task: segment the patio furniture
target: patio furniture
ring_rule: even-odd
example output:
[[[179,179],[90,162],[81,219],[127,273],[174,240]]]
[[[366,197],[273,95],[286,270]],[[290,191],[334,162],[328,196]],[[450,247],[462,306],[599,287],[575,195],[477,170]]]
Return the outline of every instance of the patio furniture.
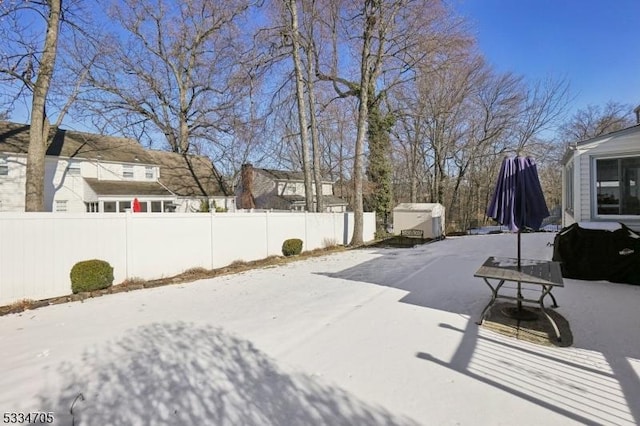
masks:
[[[424,231],[420,229],[405,229],[400,231],[402,232],[400,233],[401,237],[405,238],[418,238],[421,240],[425,239],[424,238]]]
[[[554,308],[559,307],[551,291],[556,287],[564,286],[559,262],[550,261],[495,257],[489,257],[473,276],[482,278],[492,291],[492,298],[483,310],[477,325],[482,324],[489,309],[493,306],[497,299],[505,299],[517,301],[519,305],[524,302],[529,303],[537,303],[541,311],[550,322],[555,332],[558,341],[561,341],[561,335],[557,325],[553,319],[546,311],[544,305],[544,299],[547,295],[551,297]],[[518,289],[517,296],[499,294],[505,282],[517,282],[520,289],[520,284],[529,284],[541,286],[541,294],[538,300],[525,298]],[[497,280],[497,285],[493,285],[489,280]]]

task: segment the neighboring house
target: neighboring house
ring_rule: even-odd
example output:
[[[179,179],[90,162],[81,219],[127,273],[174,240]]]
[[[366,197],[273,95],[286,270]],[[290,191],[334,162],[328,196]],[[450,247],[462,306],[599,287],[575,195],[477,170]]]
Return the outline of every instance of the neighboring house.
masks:
[[[306,193],[304,185],[304,177],[302,172],[293,172],[259,168],[255,168],[250,164],[244,164],[240,178],[236,186],[237,204],[239,208],[248,208],[304,211],[306,204]],[[333,195],[333,182],[323,179],[322,186],[322,193],[325,212],[346,212],[347,201]],[[313,186],[315,206],[315,182]]]
[[[219,176],[208,158],[199,156],[186,156],[168,152],[148,150],[132,139],[122,138],[58,129],[52,129],[52,141],[46,153],[45,166],[45,210],[55,212],[125,212],[132,208],[133,200],[138,198],[142,212],[198,211],[203,200],[231,211],[235,211],[235,196],[228,196]],[[29,125],[0,121],[0,211],[24,211],[26,160],[29,138]]]
[[[570,146],[563,159],[562,210],[562,226],[568,226],[575,222],[596,221],[610,221],[621,222],[634,229],[640,230],[640,118],[637,125],[618,131],[576,143]]]

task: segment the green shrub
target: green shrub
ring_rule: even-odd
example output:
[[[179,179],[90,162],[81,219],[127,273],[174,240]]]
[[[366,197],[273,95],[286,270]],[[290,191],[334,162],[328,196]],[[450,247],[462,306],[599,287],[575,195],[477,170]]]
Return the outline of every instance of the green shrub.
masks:
[[[113,267],[106,261],[95,259],[77,262],[72,268],[70,274],[71,284],[73,293],[86,292],[94,291],[107,288],[111,286],[114,280],[113,271]]]
[[[282,252],[284,256],[288,256],[297,255],[301,253],[303,245],[303,240],[295,238],[293,239],[289,239],[285,240],[282,246]]]

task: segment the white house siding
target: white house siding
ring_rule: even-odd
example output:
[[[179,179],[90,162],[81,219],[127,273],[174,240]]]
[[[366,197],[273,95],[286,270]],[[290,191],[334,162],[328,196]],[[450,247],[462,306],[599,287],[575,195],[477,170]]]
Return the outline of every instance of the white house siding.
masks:
[[[591,216],[591,171],[590,156],[582,154],[579,159],[579,166],[577,175],[579,180],[577,188],[578,198],[578,203],[574,202],[575,210],[579,212],[576,216],[577,221],[589,220]]]
[[[294,182],[290,181],[286,182],[280,181],[278,184],[278,195],[302,195],[306,193],[304,185],[304,182]],[[322,183],[322,195],[333,195],[333,185],[330,183]],[[316,193],[315,183],[312,183],[312,189],[314,196]]]
[[[155,181],[159,174],[158,166],[152,166],[154,169],[154,179],[147,179],[145,175],[147,165],[143,164],[138,164],[116,163],[97,161],[93,166],[95,171],[97,168],[97,174],[89,173],[83,177],[97,178],[101,180],[106,180],[117,181],[121,180],[134,181]],[[123,178],[124,165],[132,166],[133,176],[132,178]]]
[[[149,165],[139,164],[133,165],[134,178],[125,180],[122,175],[123,169],[122,164],[81,159],[74,159],[55,157],[46,157],[45,162],[45,176],[44,199],[45,211],[51,212],[56,211],[56,201],[62,202],[66,201],[66,212],[74,212],[78,213],[86,211],[85,202],[98,201],[98,197],[89,187],[83,178],[98,178],[104,180],[127,181],[155,181],[160,172],[158,166],[153,166],[154,179],[146,178],[146,169]],[[2,158],[6,159],[9,170],[7,176],[0,176],[0,211],[11,212],[17,212],[24,211],[25,186],[26,182],[26,155],[3,155]],[[70,165],[76,165],[80,167],[80,175],[70,175],[68,169]]]
[[[0,211],[24,211],[26,171],[26,156],[17,156],[1,155],[5,159],[8,167],[8,175],[4,175],[0,176]]]
[[[277,191],[278,195],[301,195],[305,193],[304,183],[300,182],[278,182],[278,189]]]
[[[45,174],[45,209],[48,211],[58,211],[56,207],[56,202],[65,203],[65,212],[85,212],[84,198],[85,186],[82,176],[82,172],[83,166],[82,162],[64,159],[47,158]],[[71,164],[80,166],[80,175],[71,175],[68,168]]]

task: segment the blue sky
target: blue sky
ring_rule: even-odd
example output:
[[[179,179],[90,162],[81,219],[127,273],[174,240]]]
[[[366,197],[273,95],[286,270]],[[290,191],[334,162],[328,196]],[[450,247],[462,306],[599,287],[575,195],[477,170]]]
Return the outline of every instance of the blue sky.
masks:
[[[640,0],[452,0],[454,8],[469,20],[481,51],[492,65],[499,71],[512,71],[531,80],[543,78],[549,75],[560,78],[564,77],[569,81],[573,101],[570,106],[572,112],[590,105],[603,105],[610,100],[634,106],[640,105]]]

